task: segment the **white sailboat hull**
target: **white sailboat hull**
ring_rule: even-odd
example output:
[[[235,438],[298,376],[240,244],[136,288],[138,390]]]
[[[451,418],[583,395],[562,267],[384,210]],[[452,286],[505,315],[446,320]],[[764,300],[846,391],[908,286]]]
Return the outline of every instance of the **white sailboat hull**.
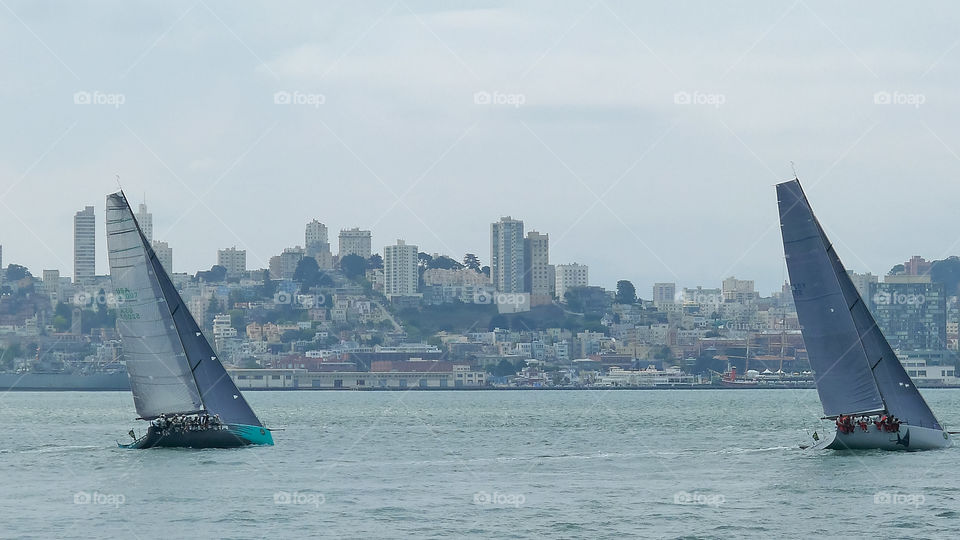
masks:
[[[836,431],[829,433],[821,440],[810,448],[817,449],[850,450],[865,450],[872,449],[914,451],[946,448],[952,446],[952,439],[946,431],[902,424],[899,432],[884,432],[871,425],[866,433],[858,427],[853,433],[843,433]]]

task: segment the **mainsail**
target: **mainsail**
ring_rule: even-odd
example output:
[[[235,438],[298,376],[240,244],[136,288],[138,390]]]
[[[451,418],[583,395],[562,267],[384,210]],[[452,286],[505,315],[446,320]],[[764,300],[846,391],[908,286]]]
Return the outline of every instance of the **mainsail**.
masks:
[[[812,211],[798,180],[777,184],[781,229],[786,260],[798,316],[820,399],[826,416],[886,411],[913,425],[941,429],[940,425],[905,371],[852,282],[843,265]]]
[[[163,414],[184,413],[204,411],[219,415],[223,422],[261,426],[260,422],[225,370],[177,291],[142,232],[124,195],[120,192],[107,196],[107,233],[112,282],[120,304],[117,319],[136,408],[142,418],[151,419]]]

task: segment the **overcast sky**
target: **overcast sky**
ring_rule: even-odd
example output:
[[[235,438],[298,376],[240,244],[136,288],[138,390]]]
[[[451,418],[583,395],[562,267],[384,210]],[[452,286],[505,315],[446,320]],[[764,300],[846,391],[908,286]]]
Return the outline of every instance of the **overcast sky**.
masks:
[[[489,223],[507,214],[550,236],[551,263],[588,263],[593,284],[612,288],[618,279],[631,279],[645,298],[656,280],[717,287],[726,275],[755,280],[764,295],[786,278],[773,184],[791,178],[792,160],[819,217],[849,269],[882,273],[916,253],[935,259],[960,252],[960,92],[960,8],[950,3],[920,7],[904,3],[764,2],[479,2],[450,8],[449,2],[264,2],[235,7],[236,2],[0,2],[0,237],[4,262],[72,274],[72,217],[87,204],[97,207],[99,274],[108,273],[103,221],[105,197],[120,179],[132,203],[145,198],[154,216],[154,237],[172,244],[176,271],[192,272],[215,264],[218,247],[246,248],[249,268],[263,267],[285,247],[303,243],[303,226],[315,217],[329,226],[333,251],[340,228],[372,228],[375,252],[400,237],[429,253],[476,254],[489,263]]]

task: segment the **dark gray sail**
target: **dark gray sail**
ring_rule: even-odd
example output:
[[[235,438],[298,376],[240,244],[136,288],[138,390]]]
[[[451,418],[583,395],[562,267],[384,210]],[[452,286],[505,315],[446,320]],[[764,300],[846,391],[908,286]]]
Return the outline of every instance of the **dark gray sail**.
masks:
[[[784,250],[798,316],[820,399],[827,416],[886,411],[913,425],[941,429],[938,422],[898,360],[849,277],[842,263],[813,213],[798,180],[777,184],[778,199]]]
[[[145,340],[158,340],[171,347],[153,350],[149,347],[135,355],[134,369],[130,371],[130,356],[127,360],[137,409],[143,418],[152,418],[161,413],[185,412],[191,410],[204,410],[211,414],[218,414],[223,422],[261,426],[259,420],[229,376],[185,304],[139,227],[123,194],[116,193],[107,197],[108,239],[112,228],[117,239],[110,245],[111,275],[119,296],[123,297],[132,285],[137,286],[136,305],[155,306],[159,314],[147,320],[140,320],[134,311],[129,317],[136,319],[136,324],[118,324],[127,355],[128,342],[136,345]],[[145,398],[138,391],[150,385],[132,383],[143,371],[148,381],[153,383],[158,366],[176,376],[163,379],[170,392],[177,388],[188,393],[193,401],[192,409],[155,403],[153,398]],[[125,300],[120,310],[121,316],[129,303]],[[126,321],[126,317],[118,316],[118,321]],[[149,405],[141,409],[141,402]]]

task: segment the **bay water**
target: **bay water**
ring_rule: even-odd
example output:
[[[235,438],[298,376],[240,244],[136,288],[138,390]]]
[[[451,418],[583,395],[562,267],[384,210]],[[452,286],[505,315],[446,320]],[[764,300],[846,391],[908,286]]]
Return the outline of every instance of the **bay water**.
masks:
[[[814,390],[748,390],[570,391],[247,392],[247,398],[266,426],[275,428],[276,446],[233,449],[119,449],[115,441],[129,441],[128,429],[141,430],[128,392],[10,392],[0,396],[0,536],[7,538],[100,537],[149,538],[290,538],[313,537],[370,538],[589,538],[876,537],[955,538],[960,527],[960,447],[923,453],[803,451],[814,430],[827,428]],[[960,390],[930,389],[922,391],[945,427],[960,429]]]

